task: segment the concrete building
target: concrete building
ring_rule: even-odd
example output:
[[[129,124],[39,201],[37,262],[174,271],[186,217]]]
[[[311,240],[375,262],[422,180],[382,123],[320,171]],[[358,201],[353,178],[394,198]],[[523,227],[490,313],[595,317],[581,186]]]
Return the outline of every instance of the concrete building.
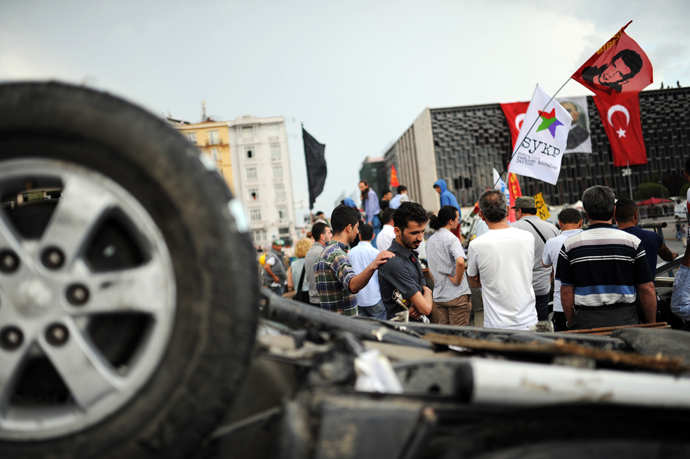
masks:
[[[288,245],[292,245],[296,237],[295,230],[294,201],[285,121],[283,117],[260,118],[250,115],[245,115],[227,123],[232,154],[234,191],[244,204],[249,218],[253,241],[257,246],[269,247],[273,239],[282,238]]]
[[[168,118],[168,121],[179,131],[184,135],[204,153],[212,159],[231,190],[234,192],[234,187],[232,167],[231,151],[229,143],[229,135],[227,122],[220,122],[208,119],[200,123],[190,123],[185,121]]]
[[[432,186],[437,179],[444,179],[462,206],[472,206],[485,189],[493,185],[492,169],[504,170],[510,158],[512,145],[508,125],[499,103],[481,105],[425,109],[399,139],[389,148],[384,157],[388,180],[390,180],[390,166],[395,165],[400,184],[406,185],[411,198],[429,210],[438,210],[439,199]],[[639,96],[643,136],[649,164],[631,166],[632,189],[657,177],[667,186],[672,183],[683,183],[682,172],[684,161],[690,154],[686,116],[687,108],[690,104],[690,88],[674,88],[670,89],[642,91]],[[588,96],[587,101],[593,154],[575,153],[564,155],[557,185],[553,185],[527,177],[519,177],[523,195],[533,195],[542,192],[548,204],[559,205],[577,202],[586,188],[595,185],[610,186],[618,197],[628,197],[630,193],[627,177],[622,175],[622,168],[614,167],[610,146],[600,117],[592,98]]]
[[[293,192],[285,121],[283,117],[260,118],[247,114],[232,121],[216,121],[209,119],[200,123],[194,123],[168,118],[169,122],[215,162],[216,166],[235,196],[240,199],[246,209],[251,229],[252,238],[256,246],[266,248],[271,245],[272,240],[279,238],[285,239],[286,245],[292,245],[296,236]]]
[[[359,179],[367,182],[370,188],[376,192],[378,198],[381,199],[382,195],[382,190],[389,188],[390,181],[386,181],[386,172],[383,157],[371,157],[367,156],[363,162],[359,172]],[[359,199],[355,201],[359,204]]]

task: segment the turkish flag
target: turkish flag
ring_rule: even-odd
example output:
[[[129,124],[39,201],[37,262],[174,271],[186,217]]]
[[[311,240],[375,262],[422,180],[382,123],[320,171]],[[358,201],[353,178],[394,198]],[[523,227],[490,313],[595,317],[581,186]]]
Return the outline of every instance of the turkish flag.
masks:
[[[515,145],[526,114],[529,102],[516,102],[512,103],[501,103],[500,106],[507,120],[510,130],[513,150],[515,149]]]
[[[646,150],[643,139],[640,116],[639,94],[622,102],[611,104],[599,97],[593,97],[606,131],[610,143],[614,161],[614,166],[622,167],[628,164],[632,165],[647,164]]]
[[[577,81],[592,91],[611,105],[621,102],[637,94],[653,82],[653,67],[647,56],[638,44],[623,31],[633,21],[630,21],[574,73],[571,78]]]

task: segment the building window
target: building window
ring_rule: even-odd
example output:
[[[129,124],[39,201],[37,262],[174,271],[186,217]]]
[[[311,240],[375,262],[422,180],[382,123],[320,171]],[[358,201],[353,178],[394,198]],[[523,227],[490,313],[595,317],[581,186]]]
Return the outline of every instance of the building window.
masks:
[[[246,169],[246,176],[247,180],[256,180],[257,178],[257,170],[255,167],[251,167]]]
[[[211,154],[212,158],[214,161],[218,161],[219,159],[218,148],[216,147],[212,147],[211,150]]]
[[[250,201],[258,201],[259,197],[259,190],[255,188],[251,188],[253,189],[248,189],[248,196]]]
[[[279,144],[272,144],[270,148],[271,148],[271,158],[274,159],[280,159],[281,155],[281,151],[280,146]]]
[[[253,128],[251,127],[243,127],[242,130],[242,138],[246,139],[248,138],[252,138],[253,136]]]
[[[271,136],[278,136],[279,134],[279,124],[273,123],[275,124],[270,124],[265,127],[267,127],[268,135]]]
[[[283,208],[279,208],[278,211],[278,216],[279,220],[283,220],[287,218],[287,210]]]
[[[273,179],[277,181],[282,181],[283,179],[283,170],[282,166],[274,166],[273,169]]]
[[[253,222],[257,222],[261,220],[261,213],[260,209],[254,209],[250,210],[250,220]]]
[[[212,145],[217,145],[220,143],[219,138],[219,134],[217,130],[213,130],[208,132],[209,139],[209,143]]]
[[[286,199],[285,188],[282,186],[276,186],[275,189],[275,197],[277,201],[283,201]]]
[[[195,144],[197,143],[196,137],[196,133],[194,132],[190,132],[186,134],[189,141]]]
[[[246,147],[245,149],[245,153],[246,159],[252,159],[255,157],[254,154],[254,147]]]

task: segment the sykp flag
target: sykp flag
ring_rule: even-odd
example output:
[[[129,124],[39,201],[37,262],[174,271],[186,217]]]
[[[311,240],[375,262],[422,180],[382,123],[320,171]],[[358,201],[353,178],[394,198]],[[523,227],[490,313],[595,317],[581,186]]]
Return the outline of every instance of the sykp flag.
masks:
[[[494,167],[493,172],[493,174],[494,188],[500,191],[505,195],[508,202],[510,202],[509,190],[506,184],[500,176],[496,169]]]
[[[557,183],[563,154],[566,149],[568,135],[572,120],[568,112],[537,85],[530,103],[520,132],[509,168],[511,173],[532,177],[554,185]]]

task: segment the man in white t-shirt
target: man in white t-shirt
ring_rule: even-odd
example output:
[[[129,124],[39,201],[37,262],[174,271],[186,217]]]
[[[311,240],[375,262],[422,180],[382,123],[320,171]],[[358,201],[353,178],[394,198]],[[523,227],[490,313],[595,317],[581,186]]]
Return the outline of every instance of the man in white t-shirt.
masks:
[[[537,323],[537,315],[535,307],[535,296],[532,284],[534,257],[534,236],[525,230],[509,227],[507,220],[509,206],[504,194],[498,190],[492,189],[484,192],[479,199],[480,216],[488,225],[490,231],[469,243],[467,276],[471,287],[481,288],[484,310],[484,326],[488,328],[514,329],[525,330]]]
[[[393,216],[395,209],[388,208],[383,211],[381,215],[382,229],[376,237],[376,248],[380,251],[387,251],[395,238],[394,223]]]
[[[542,261],[543,266],[547,268],[553,267],[551,277],[553,280],[558,264],[559,253],[566,239],[579,233],[582,232],[582,216],[580,211],[574,208],[567,208],[560,212],[558,218],[561,234],[554,238],[547,240],[543,250]],[[566,319],[561,302],[561,282],[554,278],[553,315],[554,331],[567,331]]]

